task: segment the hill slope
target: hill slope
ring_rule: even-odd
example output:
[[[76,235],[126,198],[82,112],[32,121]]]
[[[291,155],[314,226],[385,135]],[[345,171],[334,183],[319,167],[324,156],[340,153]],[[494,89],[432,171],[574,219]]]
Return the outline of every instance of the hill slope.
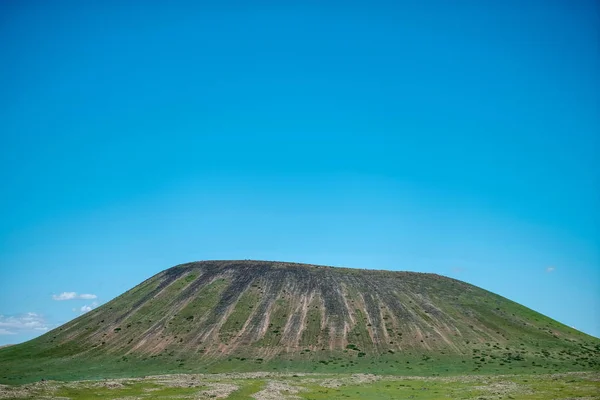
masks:
[[[546,372],[550,371],[599,369],[600,341],[570,328],[509,300],[460,281],[432,274],[348,269],[262,261],[208,261],[181,265],[163,271],[108,303],[32,341],[0,350],[0,381],[14,383],[45,377],[65,379],[172,372],[207,372],[264,370],[325,371],[353,371],[410,374],[420,373],[507,372],[524,370]]]

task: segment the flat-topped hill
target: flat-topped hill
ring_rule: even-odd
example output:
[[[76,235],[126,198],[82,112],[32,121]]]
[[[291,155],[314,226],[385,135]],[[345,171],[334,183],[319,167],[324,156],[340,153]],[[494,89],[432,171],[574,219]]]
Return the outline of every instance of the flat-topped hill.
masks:
[[[239,261],[204,261],[180,265],[163,271],[111,301],[32,341],[0,350],[0,382],[18,383],[42,377],[79,378],[173,372],[211,372],[264,370],[373,372],[403,374],[467,372],[554,371],[599,369],[600,340],[577,331],[507,299],[461,281],[433,274],[339,268],[291,263],[243,260]]]

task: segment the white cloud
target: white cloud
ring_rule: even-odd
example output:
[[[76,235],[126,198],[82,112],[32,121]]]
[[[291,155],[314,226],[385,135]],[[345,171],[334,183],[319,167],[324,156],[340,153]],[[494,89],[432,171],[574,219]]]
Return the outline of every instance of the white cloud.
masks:
[[[85,305],[81,307],[79,311],[83,314],[84,313],[88,312],[92,310],[98,306],[97,302],[93,302],[89,305]]]
[[[547,273],[551,273],[557,269],[554,267],[547,267],[546,270]]]
[[[49,327],[45,319],[41,316],[35,313],[30,312],[25,314],[14,316],[8,316],[0,315],[0,335],[10,335],[24,332],[39,331],[47,331]]]
[[[92,294],[81,294],[79,295],[75,292],[64,292],[58,295],[53,295],[52,298],[57,301],[71,300],[76,299],[85,299],[83,300],[96,299],[98,295]]]
[[[59,295],[53,295],[52,298],[57,301],[59,301],[75,299],[77,295],[76,292],[64,292]]]

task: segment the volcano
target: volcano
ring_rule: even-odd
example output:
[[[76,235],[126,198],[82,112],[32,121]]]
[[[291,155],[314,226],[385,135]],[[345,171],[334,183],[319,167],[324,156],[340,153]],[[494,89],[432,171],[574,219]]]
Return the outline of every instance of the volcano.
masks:
[[[544,372],[575,370],[598,370],[600,366],[600,340],[582,333],[505,298],[464,282],[435,274],[342,268],[292,263],[242,260],[238,261],[204,261],[179,265],[161,272],[109,302],[29,342],[0,349],[0,382],[17,383],[44,378],[74,379],[184,372],[270,371],[277,370],[305,372],[323,371],[407,374],[446,374],[472,372],[508,373],[526,370]]]

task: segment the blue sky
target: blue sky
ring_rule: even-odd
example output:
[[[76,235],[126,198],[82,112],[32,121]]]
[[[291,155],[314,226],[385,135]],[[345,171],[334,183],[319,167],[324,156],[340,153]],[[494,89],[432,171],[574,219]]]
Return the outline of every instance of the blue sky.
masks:
[[[595,1],[526,1],[216,2],[2,2],[0,6],[0,176],[0,344],[24,341],[107,301],[159,271],[179,263],[207,259],[268,259],[353,267],[433,272],[464,280],[507,297],[600,338],[600,167],[599,163],[600,97],[599,8]]]

